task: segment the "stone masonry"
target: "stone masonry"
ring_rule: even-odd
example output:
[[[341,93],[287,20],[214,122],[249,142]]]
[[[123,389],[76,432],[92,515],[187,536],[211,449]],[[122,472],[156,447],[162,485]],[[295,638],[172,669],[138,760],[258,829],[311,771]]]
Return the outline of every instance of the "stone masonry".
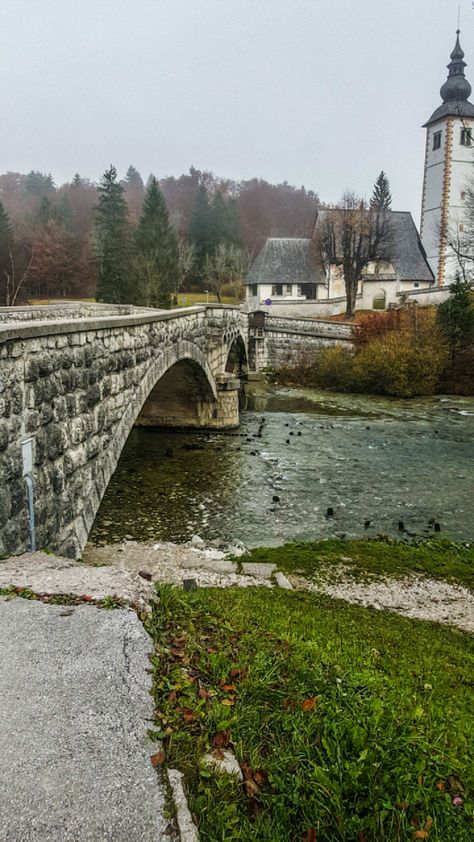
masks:
[[[237,338],[247,347],[247,316],[236,308],[216,306],[197,307],[174,311],[155,311],[96,305],[78,307],[46,308],[0,312],[0,555],[22,552],[29,548],[29,539],[25,482],[22,473],[21,442],[30,435],[34,438],[34,486],[37,545],[74,557],[80,557],[101,500],[127,438],[140,415],[143,423],[229,428],[238,425],[238,372],[225,371],[232,346]],[[176,372],[175,384],[182,385],[181,393],[172,400],[173,379],[170,375],[168,402],[155,413],[147,407],[147,399],[169,370]]]
[[[341,342],[351,347],[351,326],[305,319],[261,317],[261,328],[251,324],[252,317],[235,307],[208,304],[170,312],[123,306],[78,303],[44,307],[0,308],[0,556],[30,550],[26,485],[21,443],[31,436],[33,443],[34,510],[36,523],[36,545],[72,557],[80,557],[104,493],[133,425],[195,427],[228,429],[239,425],[239,376],[247,369],[253,371],[295,362],[303,353]]]

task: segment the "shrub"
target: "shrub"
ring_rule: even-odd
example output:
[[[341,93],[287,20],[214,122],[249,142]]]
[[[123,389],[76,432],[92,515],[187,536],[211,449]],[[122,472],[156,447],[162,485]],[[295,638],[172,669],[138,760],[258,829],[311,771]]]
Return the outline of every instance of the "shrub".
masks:
[[[436,323],[436,314],[432,308],[421,309],[411,308],[393,315],[386,313],[365,320],[353,354],[339,346],[326,349],[309,359],[302,358],[295,370],[285,369],[283,376],[287,381],[334,390],[372,393],[400,397],[434,394],[446,365],[448,354],[446,344]]]

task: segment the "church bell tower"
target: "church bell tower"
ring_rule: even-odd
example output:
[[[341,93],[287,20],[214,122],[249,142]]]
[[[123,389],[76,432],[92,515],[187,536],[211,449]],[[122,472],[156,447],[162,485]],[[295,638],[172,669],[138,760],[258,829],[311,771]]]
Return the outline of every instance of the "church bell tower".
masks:
[[[466,191],[474,176],[474,106],[469,100],[472,89],[465,75],[464,53],[460,44],[460,33],[458,29],[455,46],[448,66],[449,74],[440,91],[443,102],[435,111],[425,125],[426,131],[426,145],[421,222],[421,239],[438,286],[448,285],[454,280],[457,268],[455,257],[449,245],[450,239],[463,231],[463,207]]]

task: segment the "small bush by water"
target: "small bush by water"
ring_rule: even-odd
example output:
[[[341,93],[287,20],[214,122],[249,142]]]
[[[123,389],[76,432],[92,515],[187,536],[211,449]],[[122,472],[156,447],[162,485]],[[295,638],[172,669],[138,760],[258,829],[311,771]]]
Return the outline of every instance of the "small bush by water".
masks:
[[[312,355],[303,355],[295,368],[282,368],[279,375],[283,382],[336,390],[406,397],[431,395],[441,391],[463,394],[474,394],[474,312],[471,293],[464,283],[453,284],[451,297],[437,309],[412,307],[372,314],[362,318],[356,328],[354,354],[337,345]]]

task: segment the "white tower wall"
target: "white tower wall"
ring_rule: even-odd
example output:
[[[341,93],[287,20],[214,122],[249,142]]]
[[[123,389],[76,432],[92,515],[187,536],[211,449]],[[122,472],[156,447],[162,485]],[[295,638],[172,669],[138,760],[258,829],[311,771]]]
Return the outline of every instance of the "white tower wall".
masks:
[[[474,178],[474,146],[466,146],[461,143],[461,133],[463,129],[470,129],[474,134],[474,121],[467,118],[446,117],[443,121],[432,124],[427,127],[427,138],[423,192],[421,226],[421,238],[431,267],[439,286],[450,284],[454,279],[457,269],[456,259],[445,239],[455,236],[463,219],[464,209],[463,194]],[[434,136],[441,131],[441,147],[434,150]]]

